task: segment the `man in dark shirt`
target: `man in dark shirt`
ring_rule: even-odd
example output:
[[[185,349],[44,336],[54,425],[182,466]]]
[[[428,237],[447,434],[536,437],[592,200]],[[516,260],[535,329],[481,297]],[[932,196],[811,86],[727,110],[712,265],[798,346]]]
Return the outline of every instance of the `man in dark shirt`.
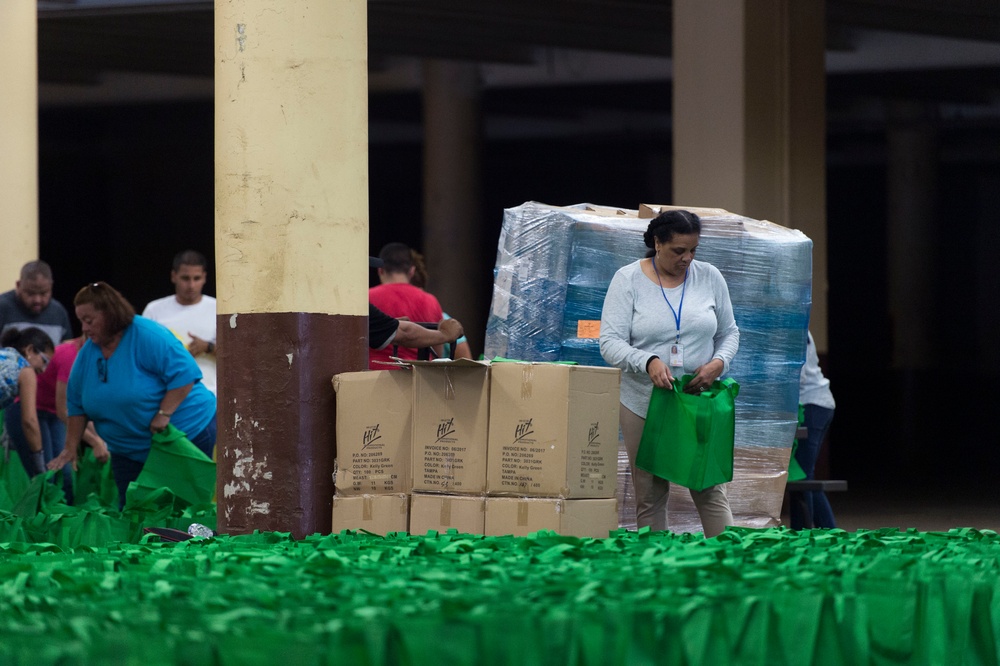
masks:
[[[369,309],[369,346],[373,349],[382,349],[391,344],[403,347],[416,348],[432,347],[457,340],[464,333],[462,325],[456,319],[447,319],[440,322],[437,330],[429,329],[416,323],[391,317],[370,304]]]
[[[15,289],[0,294],[0,335],[9,328],[21,329],[34,326],[43,330],[52,340],[54,346],[73,337],[71,323],[66,309],[57,301],[52,299],[53,276],[50,266],[45,261],[32,261],[22,267]]]

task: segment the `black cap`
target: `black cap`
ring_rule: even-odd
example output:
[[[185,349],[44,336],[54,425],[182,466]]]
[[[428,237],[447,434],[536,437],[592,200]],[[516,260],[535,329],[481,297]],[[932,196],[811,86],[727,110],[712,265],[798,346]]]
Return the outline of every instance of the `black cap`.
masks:
[[[369,268],[378,268],[383,266],[383,261],[377,257],[369,256]]]

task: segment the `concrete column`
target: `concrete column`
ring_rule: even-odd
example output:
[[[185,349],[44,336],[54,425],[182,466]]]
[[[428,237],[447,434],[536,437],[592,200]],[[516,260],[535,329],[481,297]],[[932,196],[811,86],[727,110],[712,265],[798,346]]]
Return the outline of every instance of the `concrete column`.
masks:
[[[3,250],[0,254],[0,286],[5,290],[13,287],[23,264],[39,258],[38,163],[38,125],[37,8],[35,1],[0,1],[0,114],[0,234]]]
[[[940,233],[935,227],[937,180],[937,137],[934,120],[935,106],[912,101],[890,102],[888,113],[887,142],[887,231],[889,307],[892,330],[892,364],[897,369],[917,369],[939,364],[939,359],[933,352],[935,344],[941,344],[940,321],[936,314],[939,304],[935,295],[935,271],[928,269],[927,262],[917,259],[935,257],[940,251]]]
[[[287,531],[297,537],[330,530],[335,448],[333,374],[367,368],[368,190],[367,133],[367,25],[365,0],[317,2],[286,0],[278,6],[270,0],[217,0],[215,4],[216,66],[216,259],[219,351],[218,523],[220,532]]]
[[[446,312],[462,322],[474,354],[482,353],[489,293],[483,286],[492,281],[493,254],[485,267],[479,231],[481,227],[480,110],[480,82],[477,64],[435,60],[427,60],[423,67],[424,145],[424,248],[429,276],[428,291],[437,296]],[[460,275],[462,279],[434,279]]]
[[[674,204],[713,207],[799,229],[814,241],[812,330],[819,349],[826,349],[827,305],[827,263],[825,177],[825,3],[790,0],[673,0],[673,40]]]

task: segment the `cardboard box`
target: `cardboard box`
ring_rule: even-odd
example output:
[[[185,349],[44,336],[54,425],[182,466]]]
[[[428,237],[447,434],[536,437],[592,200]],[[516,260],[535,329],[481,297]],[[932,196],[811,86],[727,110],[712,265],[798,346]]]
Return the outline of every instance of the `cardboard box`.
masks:
[[[504,362],[492,364],[491,373],[487,492],[491,495],[508,495],[575,498],[610,498],[616,496],[619,428],[620,371],[615,368],[557,364]]]
[[[411,497],[410,512],[410,534],[415,535],[425,535],[429,531],[445,532],[449,529],[456,529],[459,533],[479,535],[484,534],[485,508],[485,496],[427,493],[413,493]]]
[[[403,493],[387,495],[334,496],[332,507],[332,533],[338,533],[344,529],[355,530],[363,530],[384,536],[391,532],[406,532],[408,528],[408,514],[409,496]]]
[[[335,492],[341,496],[359,495],[371,493],[407,493],[410,489],[410,473],[412,426],[412,376],[409,370],[381,370],[343,373],[333,376],[333,386],[336,393],[336,427],[337,449],[335,472]]]
[[[452,361],[412,361],[413,374],[412,490],[482,495],[486,486],[486,452],[489,417],[489,363],[460,359]]]
[[[504,535],[523,536],[542,530],[550,530],[562,535],[582,537],[607,538],[610,531],[618,529],[617,499],[584,499],[487,497],[485,508],[485,536],[500,536]]]

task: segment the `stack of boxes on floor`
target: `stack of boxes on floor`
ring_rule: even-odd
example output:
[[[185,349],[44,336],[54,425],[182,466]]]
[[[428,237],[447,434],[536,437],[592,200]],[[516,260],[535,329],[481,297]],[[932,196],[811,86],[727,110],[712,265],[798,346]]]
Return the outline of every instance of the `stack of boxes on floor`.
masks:
[[[619,526],[616,496],[620,375],[618,369],[560,364],[505,362],[492,363],[460,360],[448,362],[415,362],[404,369],[342,373],[332,380],[337,394],[337,465],[332,530],[361,529],[382,534],[399,530],[417,534],[452,529],[469,534],[521,536],[544,529],[566,535],[603,538]]]

